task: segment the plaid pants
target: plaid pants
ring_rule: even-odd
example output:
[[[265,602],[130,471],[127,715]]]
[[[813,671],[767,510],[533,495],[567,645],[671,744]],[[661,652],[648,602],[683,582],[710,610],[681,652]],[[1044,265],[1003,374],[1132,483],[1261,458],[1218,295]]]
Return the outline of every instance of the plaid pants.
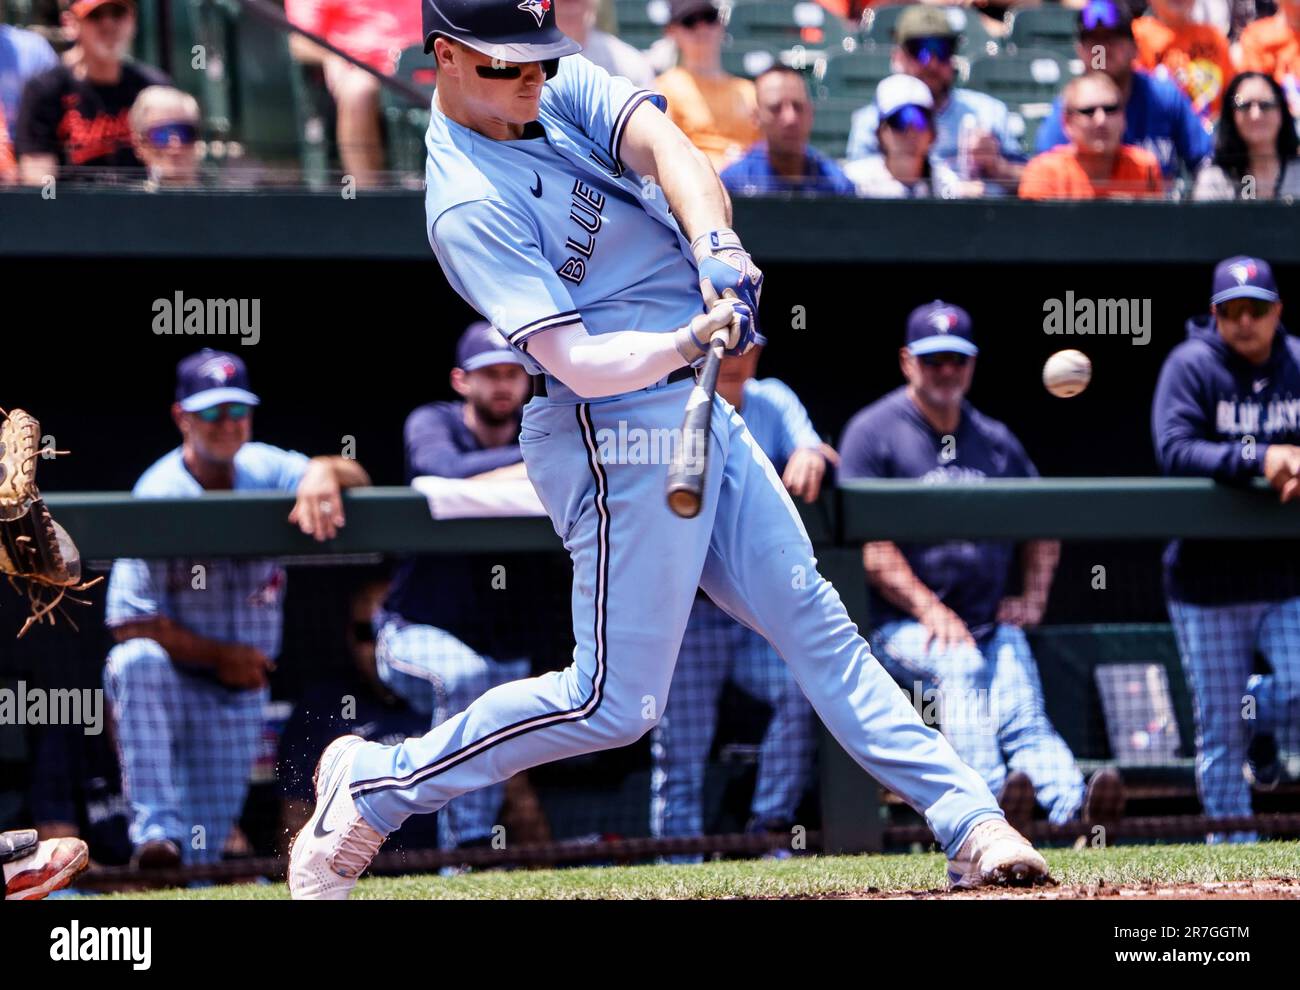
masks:
[[[1272,731],[1282,752],[1295,752],[1300,741],[1300,597],[1277,602],[1218,605],[1198,605],[1171,599],[1167,602],[1183,666],[1193,694],[1197,738],[1196,771],[1198,790],[1205,814],[1210,817],[1249,816],[1252,812],[1250,787],[1242,772],[1248,745],[1254,731]],[[1263,654],[1273,672],[1262,677],[1253,695],[1256,719],[1250,720],[1246,684],[1254,669],[1255,652]],[[1230,841],[1253,841],[1257,836],[1253,833],[1234,833]],[[1213,834],[1209,841],[1224,841],[1225,835]]]
[[[1078,815],[1085,795],[1085,783],[1070,750],[1047,718],[1037,667],[1023,631],[1017,626],[999,623],[993,633],[974,648],[958,648],[937,652],[927,649],[928,631],[918,621],[900,620],[884,624],[872,638],[882,664],[906,690],[922,700],[925,720],[936,713],[942,732],[962,759],[981,775],[995,795],[999,792],[1009,771],[1023,771],[1032,781],[1037,801],[1047,811],[1049,821],[1060,825]]]
[[[727,679],[774,709],[761,745],[751,815],[758,823],[791,823],[810,775],[815,746],[813,711],[785,663],[764,638],[733,619],[705,597],[695,600],[678,656],[662,718],[652,731],[651,834],[658,837],[696,836],[703,834],[703,791],[706,762],[716,729],[720,694]]]
[[[531,661],[527,659],[499,661],[478,654],[450,633],[432,626],[411,623],[389,616],[381,619],[376,636],[376,660],[380,679],[416,711],[431,718],[431,729],[459,713],[493,687],[530,676]],[[490,840],[506,791],[503,783],[464,793],[446,804],[438,814],[439,848],[452,849],[463,844]]]
[[[129,833],[133,845],[169,838],[179,846],[185,863],[219,862],[228,835],[241,814],[248,789],[252,766],[264,725],[264,708],[270,689],[235,690],[175,667],[168,653],[153,639],[134,638],[114,646],[108,655],[104,682],[115,720],[124,791],[133,809]]]

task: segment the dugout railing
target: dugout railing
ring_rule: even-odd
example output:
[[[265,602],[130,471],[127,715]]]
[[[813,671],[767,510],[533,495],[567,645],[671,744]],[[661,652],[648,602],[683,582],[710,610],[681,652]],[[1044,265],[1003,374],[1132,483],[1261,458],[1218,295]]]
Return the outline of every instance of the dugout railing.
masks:
[[[1129,788],[1129,812],[1110,828],[1109,841],[1195,838],[1212,829],[1248,828],[1264,836],[1300,834],[1300,792],[1290,783],[1256,799],[1255,814],[1243,821],[1211,822],[1201,816],[1192,775],[1195,739],[1190,700],[1160,590],[1160,550],[1168,537],[1280,541],[1300,534],[1300,506],[1282,505],[1262,483],[1244,490],[1195,479],[1047,479],[944,486],[907,482],[851,482],[800,510],[824,574],[835,584],[860,630],[873,629],[861,550],[869,540],[913,541],[1059,539],[1065,547],[1044,623],[1029,634],[1041,674],[1048,713],[1085,771],[1119,763]],[[424,497],[407,488],[375,488],[347,493],[347,525],[336,540],[319,545],[286,523],[291,498],[261,494],[211,494],[191,499],[134,499],[124,493],[50,494],[46,501],[79,543],[90,573],[102,572],[112,558],[277,557],[291,566],[290,594],[314,609],[306,623],[326,638],[344,599],[313,575],[331,575],[403,554],[519,553],[549,555],[562,567],[563,549],[545,518],[433,520]],[[824,732],[820,733],[813,803],[796,848],[825,852],[880,851],[930,841],[918,817],[871,781]],[[458,864],[522,865],[573,862],[634,862],[672,853],[759,854],[781,846],[781,838],[734,829],[690,839],[652,839],[635,825],[500,849],[409,852],[381,859],[380,870],[423,870]],[[104,657],[101,586],[90,593],[96,604],[73,615],[83,624],[82,634],[43,626],[0,648],[0,681],[44,675],[47,683],[93,683]],[[1159,756],[1117,755],[1097,669],[1108,664],[1141,665],[1165,685],[1174,738]],[[622,801],[638,816],[645,805],[627,792],[644,788],[644,774],[635,769],[614,781],[609,766],[577,767],[561,784],[568,807]],[[268,855],[188,871],[190,878],[275,875],[283,859]],[[1089,835],[1083,823],[1050,826],[1040,815],[1032,830],[1038,840],[1068,842]],[[0,792],[21,782],[2,762],[25,758],[21,747],[0,744]],[[300,664],[285,692],[290,696],[311,683],[313,668]],[[559,640],[566,638],[568,588],[557,588]],[[752,787],[752,779],[730,769],[719,787]],[[110,884],[129,879],[125,867],[101,871],[97,882]],[[600,787],[584,792],[584,774],[600,777]],[[0,726],[0,739],[12,738],[13,726]],[[1099,565],[1109,578],[1096,587]]]

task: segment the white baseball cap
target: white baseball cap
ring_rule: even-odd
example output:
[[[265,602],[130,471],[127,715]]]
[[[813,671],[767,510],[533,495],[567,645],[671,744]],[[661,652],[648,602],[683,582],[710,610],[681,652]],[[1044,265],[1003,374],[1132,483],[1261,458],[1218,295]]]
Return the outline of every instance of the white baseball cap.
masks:
[[[901,73],[888,76],[878,84],[875,94],[875,103],[882,121],[903,107],[909,105],[918,106],[929,110],[933,110],[933,98],[929,87],[917,77]]]

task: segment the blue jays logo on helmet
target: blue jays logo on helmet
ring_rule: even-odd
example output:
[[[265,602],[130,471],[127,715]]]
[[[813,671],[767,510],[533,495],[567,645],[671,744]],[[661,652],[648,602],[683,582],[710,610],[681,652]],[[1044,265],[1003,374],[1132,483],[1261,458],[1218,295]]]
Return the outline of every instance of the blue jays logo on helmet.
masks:
[[[551,9],[551,0],[524,0],[517,5],[517,8],[533,15],[538,26],[541,26],[546,14]]]
[[[1228,268],[1229,272],[1239,285],[1244,285],[1249,280],[1254,278],[1257,273],[1257,268],[1253,260],[1247,258],[1245,261],[1233,264]]]

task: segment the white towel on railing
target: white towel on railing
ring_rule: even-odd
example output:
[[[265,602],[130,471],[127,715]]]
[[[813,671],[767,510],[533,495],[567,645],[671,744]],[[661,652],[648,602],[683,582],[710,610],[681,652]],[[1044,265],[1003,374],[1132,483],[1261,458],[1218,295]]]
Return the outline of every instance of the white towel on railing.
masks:
[[[526,478],[503,480],[475,480],[423,476],[413,479],[411,486],[427,498],[432,516],[436,519],[490,517],[539,516],[546,514],[530,481]]]

